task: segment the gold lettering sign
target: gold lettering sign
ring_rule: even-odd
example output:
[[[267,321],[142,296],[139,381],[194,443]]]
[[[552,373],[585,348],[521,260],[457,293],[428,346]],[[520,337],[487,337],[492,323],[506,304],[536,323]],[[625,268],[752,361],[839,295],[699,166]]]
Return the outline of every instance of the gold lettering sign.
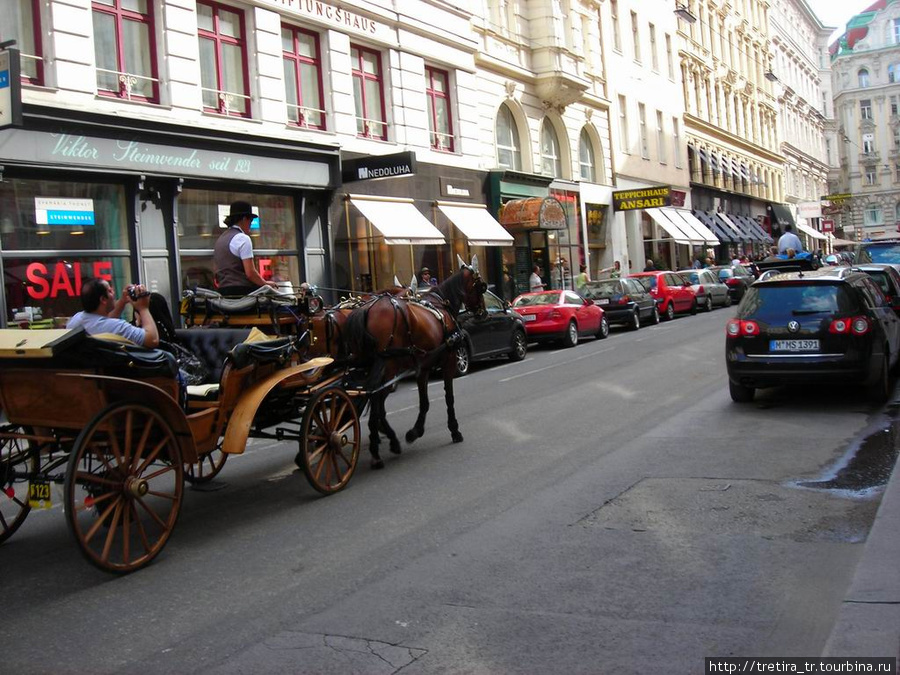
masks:
[[[613,206],[615,211],[623,211],[668,206],[671,204],[671,193],[672,191],[670,186],[662,186],[660,187],[648,188],[613,192]]]

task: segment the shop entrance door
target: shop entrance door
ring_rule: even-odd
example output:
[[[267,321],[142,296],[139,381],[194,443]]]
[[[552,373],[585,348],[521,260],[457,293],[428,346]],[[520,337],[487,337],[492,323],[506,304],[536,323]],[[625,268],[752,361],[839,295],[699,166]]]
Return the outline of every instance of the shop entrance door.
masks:
[[[180,299],[176,270],[172,269],[170,260],[177,260],[177,256],[170,253],[176,251],[174,224],[174,203],[178,191],[173,181],[158,179],[152,182],[146,180],[138,185],[138,229],[136,241],[141,254],[142,263],[140,281],[152,292],[160,293],[169,303],[173,316],[177,316]]]

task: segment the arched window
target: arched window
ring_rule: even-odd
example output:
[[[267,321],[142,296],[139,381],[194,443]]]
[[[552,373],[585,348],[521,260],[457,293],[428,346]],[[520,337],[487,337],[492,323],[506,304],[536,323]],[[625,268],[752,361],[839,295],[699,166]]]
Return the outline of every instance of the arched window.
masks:
[[[562,167],[560,147],[558,138],[555,130],[548,119],[544,119],[542,126],[541,137],[541,173],[545,175],[554,176],[558,177],[562,175]]]
[[[495,133],[497,149],[497,167],[510,169],[518,171],[522,169],[520,143],[517,125],[511,110],[506,104],[500,106],[497,117]]]
[[[864,68],[858,71],[858,84],[860,88],[864,88],[869,86],[869,71]]]
[[[580,135],[579,144],[579,173],[581,180],[589,182],[596,182],[595,177],[596,177],[594,153],[593,147],[590,136],[587,129],[583,129]]]

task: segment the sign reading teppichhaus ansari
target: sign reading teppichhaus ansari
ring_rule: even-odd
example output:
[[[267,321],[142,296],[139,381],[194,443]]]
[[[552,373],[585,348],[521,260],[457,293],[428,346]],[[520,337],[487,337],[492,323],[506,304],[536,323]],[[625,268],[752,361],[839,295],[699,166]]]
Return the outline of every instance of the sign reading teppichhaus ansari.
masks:
[[[671,186],[662,186],[658,187],[612,192],[614,211],[624,211],[669,206],[671,202]]]

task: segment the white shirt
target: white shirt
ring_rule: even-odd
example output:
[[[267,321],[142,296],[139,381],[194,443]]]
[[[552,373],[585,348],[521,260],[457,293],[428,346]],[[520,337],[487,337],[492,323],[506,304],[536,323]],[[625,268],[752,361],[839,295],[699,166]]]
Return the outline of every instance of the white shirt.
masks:
[[[249,236],[242,231],[241,231],[233,237],[229,243],[229,251],[241,260],[252,259],[253,257],[253,249],[252,242]]]
[[[803,250],[802,243],[799,238],[792,232],[787,232],[781,236],[778,241],[778,252],[783,253],[787,251],[787,249],[794,249],[794,251],[799,253]]]
[[[89,335],[108,333],[122,336],[134,343],[143,346],[146,334],[144,329],[134,326],[121,319],[108,317],[95,313],[79,311],[68,322],[66,328],[70,329],[74,328],[83,327]]]
[[[543,290],[543,284],[540,276],[533,272],[530,277],[529,282],[530,292],[537,292]]]

